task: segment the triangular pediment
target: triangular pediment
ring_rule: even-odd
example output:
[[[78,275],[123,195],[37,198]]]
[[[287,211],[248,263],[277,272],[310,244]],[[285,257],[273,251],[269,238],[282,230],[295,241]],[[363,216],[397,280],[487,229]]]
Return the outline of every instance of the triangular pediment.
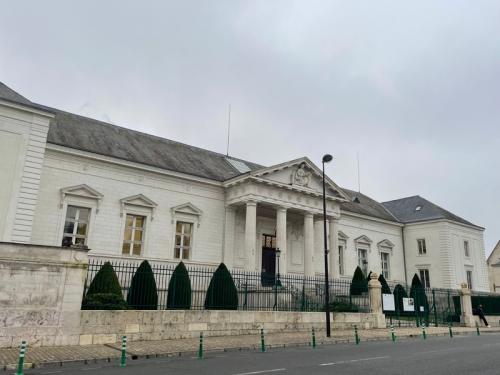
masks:
[[[65,195],[71,195],[90,198],[98,199],[102,199],[103,195],[104,194],[102,194],[96,190],[85,184],[81,184],[79,185],[78,185],[67,187],[61,189],[61,193]]]
[[[385,240],[378,242],[377,246],[379,247],[392,248],[395,246],[392,242],[387,239],[383,239]]]
[[[203,214],[203,211],[191,203],[189,202],[184,204],[176,206],[171,208],[171,210],[173,214],[178,213],[200,216]]]
[[[322,182],[322,171],[306,157],[298,159],[253,171],[248,174],[241,176],[229,181],[231,183],[249,178],[263,182],[294,189],[295,190],[318,194],[322,194],[323,187]],[[348,196],[343,192],[341,188],[337,185],[327,176],[325,176],[326,188],[326,195],[330,198],[334,198],[338,200],[349,200]]]
[[[142,194],[139,194],[131,196],[120,199],[120,202],[123,204],[133,205],[152,208],[154,208],[158,205],[156,203],[144,195]]]
[[[99,209],[99,202],[103,199],[103,194],[85,184],[78,185],[62,188],[60,190],[60,208],[63,208],[64,202],[66,196],[75,196],[81,198],[95,199],[97,202],[97,212]]]
[[[372,242],[372,240],[368,237],[365,235],[363,235],[358,237],[353,241],[356,243],[371,244]]]
[[[343,232],[339,230],[338,233],[338,239],[343,240],[341,241],[346,241],[349,237]]]

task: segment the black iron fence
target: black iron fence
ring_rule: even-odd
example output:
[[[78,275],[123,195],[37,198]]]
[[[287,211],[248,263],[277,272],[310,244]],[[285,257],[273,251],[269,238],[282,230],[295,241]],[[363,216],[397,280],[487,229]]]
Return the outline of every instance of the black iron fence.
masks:
[[[324,311],[325,289],[325,282],[323,277],[307,277],[292,274],[272,275],[242,270],[230,270],[238,295],[238,310],[283,311]],[[369,300],[366,288],[359,288],[352,286],[349,280],[333,280],[329,280],[330,301],[330,310],[341,312],[369,312]],[[191,288],[190,309],[205,309],[205,300],[208,288],[215,271],[216,267],[187,266]],[[156,284],[157,304],[156,309],[167,309],[169,283],[175,268],[176,264],[158,264],[152,263],[151,267]],[[126,300],[134,276],[139,266],[139,262],[123,261],[111,262],[121,288],[124,299]],[[85,286],[85,294],[95,276],[106,261],[101,259],[90,259]],[[151,291],[145,290],[143,294],[147,295]]]
[[[393,324],[399,326],[419,326],[423,324],[436,326],[453,324],[460,322],[460,297],[459,290],[434,288],[413,288],[407,284],[389,284],[392,294],[394,302],[392,306],[389,304],[384,304],[384,313],[388,319],[387,320],[388,325]]]

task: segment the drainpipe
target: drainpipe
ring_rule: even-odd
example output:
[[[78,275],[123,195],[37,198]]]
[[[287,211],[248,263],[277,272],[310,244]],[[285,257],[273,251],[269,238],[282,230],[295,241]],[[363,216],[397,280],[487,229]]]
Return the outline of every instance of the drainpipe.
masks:
[[[404,262],[404,269],[405,283],[408,284],[407,273],[406,253],[405,250],[405,238],[404,229],[404,225],[401,227],[402,239],[403,258]]]

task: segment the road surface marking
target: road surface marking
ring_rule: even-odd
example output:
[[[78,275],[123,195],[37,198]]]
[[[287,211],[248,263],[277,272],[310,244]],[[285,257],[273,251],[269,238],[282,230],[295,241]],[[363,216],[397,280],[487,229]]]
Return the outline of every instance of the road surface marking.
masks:
[[[42,372],[42,374],[52,374],[64,372],[62,370],[58,370],[56,371]]]
[[[457,348],[452,348],[437,350],[428,351],[420,352],[416,352],[414,353],[415,355],[424,354],[438,353],[445,352],[460,351],[466,349],[463,347],[455,347]]]
[[[341,364],[358,362],[365,361],[375,360],[382,359],[386,359],[391,357],[389,356],[381,356],[379,357],[375,357],[359,359],[348,360],[335,362],[327,363],[320,364],[319,366],[329,366]]]
[[[102,367],[100,366],[98,367],[82,368],[81,367],[81,371],[87,371],[101,369]]]
[[[259,371],[249,372],[234,374],[232,375],[251,375],[258,374],[269,373],[273,372],[286,371],[286,369],[285,368],[281,368],[279,369],[265,370]]]

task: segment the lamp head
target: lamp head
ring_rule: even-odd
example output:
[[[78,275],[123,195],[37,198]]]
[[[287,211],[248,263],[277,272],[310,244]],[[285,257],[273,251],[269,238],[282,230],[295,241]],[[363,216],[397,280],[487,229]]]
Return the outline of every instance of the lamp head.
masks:
[[[281,251],[280,250],[278,247],[275,251],[276,257],[279,258],[280,256]]]
[[[325,154],[322,159],[323,164],[324,163],[327,163],[331,161],[333,158],[333,156],[329,154]]]

